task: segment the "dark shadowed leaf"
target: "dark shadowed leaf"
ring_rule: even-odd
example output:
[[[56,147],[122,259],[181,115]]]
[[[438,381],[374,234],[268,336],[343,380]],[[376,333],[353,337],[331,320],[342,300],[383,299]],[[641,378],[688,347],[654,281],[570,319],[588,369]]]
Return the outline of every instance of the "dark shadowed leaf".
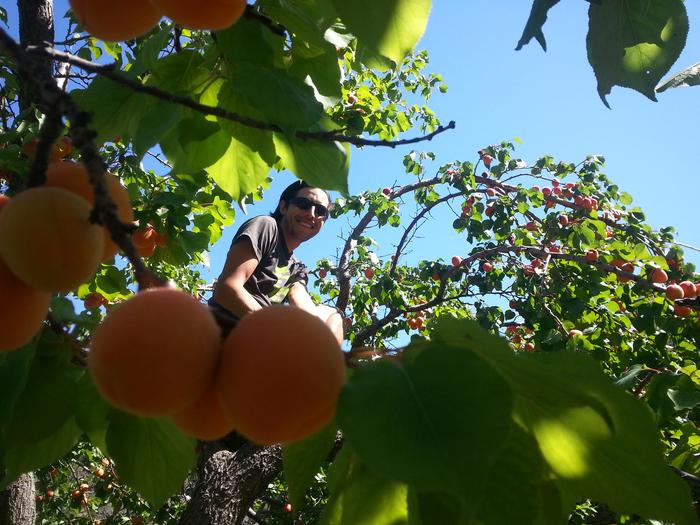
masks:
[[[0,490],[13,481],[20,475],[52,463],[59,460],[73,448],[81,434],[81,430],[76,423],[74,418],[69,418],[60,426],[42,440],[34,442],[15,442],[5,450],[0,461],[6,469],[5,477],[0,480]]]
[[[545,38],[543,33],[542,28],[547,19],[547,14],[548,10],[559,2],[559,0],[534,0],[531,11],[522,35],[517,45],[516,50],[520,50],[524,46],[528,44],[533,37],[539,42],[542,48],[546,51],[547,47]]]
[[[305,494],[313,482],[315,476],[328,456],[334,444],[337,431],[335,424],[331,424],[303,440],[288,444],[283,447],[283,455],[284,475],[288,485],[289,499],[294,509],[303,507]]]
[[[274,138],[276,150],[282,161],[283,165],[299,178],[314,186],[347,193],[348,189],[347,180],[350,150],[347,144],[316,139],[302,140],[275,133]]]
[[[247,64],[241,64],[233,73],[233,82],[234,89],[246,98],[249,104],[257,109],[263,117],[264,122],[275,124],[287,131],[292,131],[309,128],[320,120],[323,114],[323,107],[314,97],[313,89],[301,80],[288,75],[282,70],[265,68]]]
[[[515,355],[503,340],[482,331],[474,322],[440,319],[436,338],[454,344],[460,339],[472,350],[497,369],[511,386],[515,395],[515,414],[537,441],[542,454],[555,476],[555,480],[564,497],[576,501],[587,498],[606,502],[613,510],[688,525],[695,523],[688,487],[668,469],[663,459],[657,436],[656,426],[647,407],[615,385],[601,370],[597,362],[582,355],[562,352]]]
[[[634,0],[623,2],[608,0],[598,5],[592,3],[589,8],[589,29],[587,37],[588,58],[597,79],[599,96],[609,108],[606,98],[614,85],[631,88],[656,101],[655,87],[676,61],[685,45],[689,27],[686,9],[682,0],[668,0],[660,2],[650,2],[646,0]]]
[[[497,460],[511,427],[511,394],[507,385],[487,364],[469,351],[444,345],[431,345],[411,362],[401,363],[378,362],[361,368],[351,377],[341,394],[338,406],[338,423],[347,440],[363,461],[371,468],[420,490],[448,492],[463,500],[467,509],[474,509],[484,496],[484,483]]]
[[[187,475],[195,463],[195,441],[181,433],[169,419],[143,418],[116,411],[111,414],[107,435],[107,443],[109,454],[114,458],[119,475],[151,504],[157,507],[161,505],[166,499],[180,490]]]

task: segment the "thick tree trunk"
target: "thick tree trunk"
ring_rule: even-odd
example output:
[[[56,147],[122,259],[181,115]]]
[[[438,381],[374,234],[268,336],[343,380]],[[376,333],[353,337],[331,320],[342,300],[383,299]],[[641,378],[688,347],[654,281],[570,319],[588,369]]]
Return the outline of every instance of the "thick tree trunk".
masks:
[[[35,482],[33,473],[28,473],[21,476],[5,490],[0,493],[0,524],[7,525],[35,525],[37,517],[35,501]]]
[[[53,0],[17,0],[19,18],[20,42],[22,46],[35,45],[53,45],[55,36],[54,31],[54,23]],[[36,91],[35,83],[29,82],[20,75],[22,88],[19,99],[20,110],[27,109],[33,103],[38,104],[41,99]],[[46,78],[46,75],[53,76],[53,67],[51,61],[45,61],[37,66],[44,70],[39,78]],[[46,108],[41,109],[46,113]]]
[[[199,468],[199,477],[194,494],[180,522],[181,525],[240,525],[246,522],[247,511],[256,499],[282,469],[281,447],[261,447],[246,443],[234,452],[212,445],[204,445]]]

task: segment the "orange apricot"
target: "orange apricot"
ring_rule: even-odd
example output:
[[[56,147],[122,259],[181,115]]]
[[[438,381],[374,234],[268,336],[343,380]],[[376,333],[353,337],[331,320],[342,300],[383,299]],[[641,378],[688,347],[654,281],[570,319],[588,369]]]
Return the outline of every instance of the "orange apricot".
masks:
[[[37,291],[21,282],[9,269],[0,258],[0,290],[2,290],[2,298],[0,302],[0,352],[13,350],[22,346],[31,340],[34,335],[39,331],[48,312],[51,299],[51,295],[45,292]]]
[[[70,155],[72,151],[72,140],[68,137],[63,136],[52,147],[49,158],[50,161],[57,161]],[[34,139],[22,145],[22,152],[29,157],[33,157],[36,151],[38,144],[38,139]]]
[[[45,186],[64,188],[87,200],[90,205],[94,205],[94,194],[87,170],[83,164],[68,161],[50,163],[46,172],[46,181]],[[116,206],[118,219],[124,223],[131,223],[135,219],[128,193],[117,176],[106,171],[105,176],[108,194]],[[102,260],[109,260],[117,253],[118,247],[111,238],[108,230],[104,227],[104,250]]]
[[[343,354],[332,332],[320,319],[297,307],[273,305],[245,315],[222,343],[222,351],[216,380],[219,399],[238,432],[257,444],[284,443],[300,439],[318,430],[332,420],[335,414],[337,399],[345,378],[345,367]]]
[[[162,13],[147,0],[121,0],[118,5],[104,0],[70,0],[70,6],[81,26],[94,37],[107,41],[121,41],[133,39],[146,33],[154,27],[162,17]]]
[[[85,200],[62,188],[38,187],[21,192],[4,205],[0,219],[0,254],[11,271],[27,285],[45,292],[68,292],[91,278],[99,265],[104,247],[102,228],[89,222],[91,207]]]
[[[132,242],[138,253],[142,257],[151,257],[155,251],[156,246],[159,245],[159,235],[152,226],[148,225],[147,227],[136,231],[132,234]]]
[[[201,440],[210,441],[222,438],[233,430],[233,424],[230,419],[224,412],[217,394],[216,384],[212,382],[205,392],[191,405],[184,410],[172,416],[174,423],[186,434]]]
[[[204,9],[200,1],[194,0],[149,0],[153,5],[168,17],[178,24],[192,29],[222,30],[232,25],[242,16],[246,6],[246,0],[209,0]]]
[[[88,357],[88,367],[98,389],[106,400],[117,408],[142,416],[164,416],[180,412],[193,403],[213,381],[220,348],[220,330],[208,308],[184,291],[160,287],[140,292],[121,304],[112,308],[93,334]]]

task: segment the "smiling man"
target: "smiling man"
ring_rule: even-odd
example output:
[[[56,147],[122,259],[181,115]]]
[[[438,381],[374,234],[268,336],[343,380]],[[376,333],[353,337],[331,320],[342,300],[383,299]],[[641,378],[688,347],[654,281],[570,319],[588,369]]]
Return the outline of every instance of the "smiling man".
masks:
[[[307,291],[308,273],[304,264],[292,254],[296,248],[319,233],[329,215],[330,198],[327,191],[310,186],[302,181],[295,181],[282,192],[277,208],[271,215],[254,217],[243,224],[234,236],[224,267],[217,281],[209,304],[221,327],[227,334],[240,318],[249,313],[269,305],[286,301],[315,315],[327,324],[340,343],[343,338],[343,319],[337,310],[328,306],[315,304]]]

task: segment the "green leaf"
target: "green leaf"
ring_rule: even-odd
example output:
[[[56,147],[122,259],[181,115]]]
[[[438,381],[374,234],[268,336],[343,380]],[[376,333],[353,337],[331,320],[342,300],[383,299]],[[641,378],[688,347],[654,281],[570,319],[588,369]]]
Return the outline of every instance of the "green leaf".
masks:
[[[670,88],[681,87],[686,87],[700,85],[700,63],[697,63],[677,73],[656,88],[656,92],[660,93]]]
[[[227,133],[220,129],[217,123],[206,119],[201,115],[195,115],[189,118],[182,119],[174,130],[161,140],[161,148],[171,163],[175,172],[193,173],[213,165],[225,154],[230,145],[231,140]]]
[[[35,340],[20,348],[13,351],[1,354],[4,359],[0,362],[0,445],[2,445],[4,433],[7,425],[11,420],[17,400],[24,389],[29,373],[35,353],[37,344]]]
[[[522,35],[517,45],[516,50],[520,50],[524,46],[528,44],[533,37],[539,42],[545,52],[547,49],[546,41],[542,31],[542,27],[547,19],[547,14],[548,10],[559,2],[559,0],[534,0],[529,17],[527,21]]]
[[[139,158],[143,156],[149,149],[157,144],[163,136],[167,135],[178,123],[182,116],[182,108],[174,104],[161,101],[148,109],[143,115],[133,136],[133,149]]]
[[[303,440],[285,445],[283,449],[283,455],[284,475],[288,485],[289,499],[294,508],[303,508],[305,496],[308,489],[312,484],[315,476],[328,456],[334,444],[337,430],[335,424],[331,424]]]
[[[23,391],[16,402],[13,419],[7,428],[7,439],[10,446],[20,443],[33,443],[43,440],[65,424],[66,420],[72,419],[77,383],[82,371],[70,363],[71,347],[57,336],[51,337],[44,336],[39,344]]]
[[[486,363],[471,352],[445,345],[432,345],[423,350],[412,362],[398,363],[376,362],[357,370],[345,386],[339,399],[337,419],[347,441],[369,467],[393,479],[404,482],[420,490],[449,492],[462,499],[466,507],[472,509],[484,496],[484,481],[495,464],[511,427],[511,396],[508,386]]]
[[[260,0],[256,3],[263,8],[264,12],[283,25],[290,33],[316,46],[322,46],[327,39],[328,30],[336,20],[337,16],[328,0]]]
[[[206,168],[209,174],[219,187],[237,201],[246,195],[254,193],[259,185],[265,180],[270,170],[270,166],[254,151],[245,144],[232,138],[228,148],[217,162]]]
[[[350,149],[347,144],[314,139],[305,140],[290,138],[285,135],[274,133],[274,141],[276,150],[284,166],[301,179],[312,185],[330,190],[337,190],[345,194],[349,191],[347,179],[348,174]]]
[[[615,85],[632,88],[656,102],[655,87],[676,61],[685,45],[689,27],[686,9],[682,0],[668,0],[661,2],[642,0],[631,0],[623,2],[607,0],[599,4],[591,3],[589,7],[589,31],[587,37],[588,58],[597,79],[599,96],[608,108],[606,97]]]
[[[84,373],[77,386],[75,408],[75,415],[76,421],[81,430],[87,435],[91,442],[99,448],[105,454],[107,450],[106,439],[106,434],[108,423],[108,417],[113,409],[104,400],[97,390],[91,377],[88,373]]]
[[[142,418],[117,411],[113,411],[107,433],[107,444],[109,453],[114,459],[121,477],[155,507],[159,506],[171,496],[180,490],[187,475],[195,463],[195,441],[187,437],[167,418],[160,419]]]
[[[225,59],[232,65],[247,63],[265,67],[273,67],[275,63],[282,55],[284,41],[283,37],[271,32],[268,27],[258,21],[244,16],[240,18],[238,22],[226,30],[217,32],[216,37],[217,46]]]
[[[141,116],[148,113],[149,109],[156,104],[157,99],[143,94],[138,93],[131,89],[114,83],[106,78],[97,76],[86,90],[73,90],[71,95],[81,108],[92,113],[91,128],[97,132],[96,142],[112,141],[116,136],[127,137],[133,137],[138,130]]]
[[[477,512],[480,522],[492,525],[510,525],[516,523],[531,523],[539,513],[538,497],[541,484],[544,480],[545,469],[544,461],[534,438],[517,425],[514,425],[496,462],[490,471],[487,483],[484,488],[485,498],[480,504]]]
[[[426,26],[431,7],[431,0],[332,0],[333,5],[347,27],[360,41],[375,51],[399,64],[407,54],[411,52],[423,34]]]
[[[201,54],[195,51],[183,49],[181,52],[168,55],[161,59],[152,67],[152,76],[148,80],[149,84],[153,83],[162,89],[181,95],[191,95],[201,91],[211,79],[211,71]]]
[[[304,81],[313,87],[316,99],[327,109],[334,106],[339,102],[342,95],[341,88],[341,74],[336,50],[334,46],[327,44],[323,47],[323,52],[316,56],[307,58],[296,53],[298,46],[292,46],[292,60],[289,73]]]
[[[6,470],[5,475],[0,482],[0,490],[5,487],[23,473],[32,471],[50,464],[58,460],[68,453],[75,445],[81,434],[80,430],[73,418],[69,418],[49,435],[40,441],[34,442],[20,442],[14,443],[5,452],[0,463],[4,464]]]
[[[376,473],[362,463],[357,463],[353,468],[347,486],[343,492],[343,502],[342,525],[406,525],[408,521],[407,494],[408,489],[406,485],[388,479]]]
[[[246,98],[248,103],[255,108],[263,115],[265,122],[278,125],[286,131],[291,131],[308,128],[319,122],[323,114],[323,107],[314,97],[313,89],[301,80],[290,76],[283,71],[275,69],[269,69],[248,64],[242,64],[233,71],[233,88]]]
[[[556,477],[555,481],[565,497],[576,502],[587,498],[604,502],[617,512],[665,520],[684,525],[695,523],[688,487],[666,467],[660,448],[654,422],[649,411],[643,404],[614,385],[602,372],[598,363],[579,354],[559,352],[515,356],[504,341],[482,332],[474,323],[445,318],[440,320],[435,338],[451,342],[461,338],[468,342],[470,349],[495,367],[510,385],[515,395],[516,419],[524,424],[534,436],[546,461]]]
[[[225,119],[219,119],[220,126],[235,139],[245,144],[250,149],[258,153],[263,160],[270,166],[274,165],[277,159],[271,132],[258,129]],[[264,120],[263,115],[241,95],[237,93],[234,86],[227,81],[222,84],[214,84],[208,89],[206,95],[217,101],[212,103],[231,112],[260,121]]]

